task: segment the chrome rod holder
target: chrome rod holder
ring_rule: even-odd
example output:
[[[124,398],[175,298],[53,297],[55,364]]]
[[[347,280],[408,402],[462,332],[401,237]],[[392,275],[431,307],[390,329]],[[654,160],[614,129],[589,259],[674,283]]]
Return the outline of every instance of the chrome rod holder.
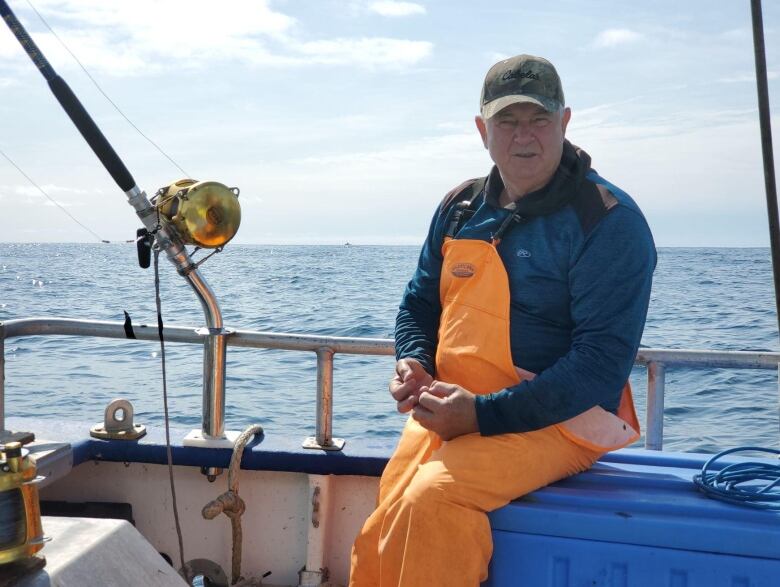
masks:
[[[206,321],[203,362],[203,393],[202,432],[205,438],[224,439],[226,349],[225,338],[229,333],[224,330],[222,314],[215,294],[192,260],[185,247],[170,227],[160,220],[155,208],[149,201],[145,193],[135,186],[125,192],[129,203],[135,210],[137,215],[149,232],[155,235],[156,244],[167,256],[178,272],[187,282],[195,293],[203,309]]]

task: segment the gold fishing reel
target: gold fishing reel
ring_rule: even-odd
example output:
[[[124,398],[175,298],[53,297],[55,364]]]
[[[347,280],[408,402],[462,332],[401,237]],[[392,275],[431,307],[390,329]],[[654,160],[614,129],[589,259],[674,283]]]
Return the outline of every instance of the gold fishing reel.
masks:
[[[36,482],[36,465],[19,442],[7,442],[0,452],[0,565],[20,561],[30,557],[43,548],[44,543],[47,539],[43,536],[38,492]],[[4,572],[0,569],[0,576]]]
[[[238,199],[239,188],[230,188],[221,183],[213,181],[199,181],[191,179],[182,179],[159,189],[152,201],[162,220],[174,228],[183,243],[205,248],[221,248],[234,237],[240,225],[241,211]]]

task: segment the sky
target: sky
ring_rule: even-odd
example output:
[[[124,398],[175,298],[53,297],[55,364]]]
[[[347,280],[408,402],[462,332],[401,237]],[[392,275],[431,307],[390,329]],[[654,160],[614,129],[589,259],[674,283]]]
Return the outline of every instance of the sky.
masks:
[[[442,195],[465,179],[485,175],[492,165],[474,125],[484,72],[496,61],[522,52],[544,56],[557,66],[573,116],[566,137],[589,153],[598,172],[633,196],[647,217],[658,246],[769,246],[759,132],[749,0],[621,1],[430,0],[416,2],[357,0],[33,0],[34,6],[126,116],[194,179],[218,181],[241,189],[242,223],[234,242],[294,244],[420,244]],[[54,99],[45,82],[6,27],[0,25],[0,149],[71,214],[103,239],[132,239],[141,222]],[[10,5],[54,67],[74,90],[128,167],[140,188],[150,194],[184,175],[119,114],[24,0],[10,0]],[[0,157],[0,242],[92,242],[96,239],[37,191],[6,159]],[[763,2],[773,128],[777,138],[780,103],[780,2]]]

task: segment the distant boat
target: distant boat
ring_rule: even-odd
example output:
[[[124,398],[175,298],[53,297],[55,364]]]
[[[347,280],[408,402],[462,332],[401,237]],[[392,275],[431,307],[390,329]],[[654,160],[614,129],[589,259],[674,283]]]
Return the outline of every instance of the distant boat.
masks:
[[[345,242],[344,245],[346,247],[350,247],[352,246],[351,243],[347,242]]]

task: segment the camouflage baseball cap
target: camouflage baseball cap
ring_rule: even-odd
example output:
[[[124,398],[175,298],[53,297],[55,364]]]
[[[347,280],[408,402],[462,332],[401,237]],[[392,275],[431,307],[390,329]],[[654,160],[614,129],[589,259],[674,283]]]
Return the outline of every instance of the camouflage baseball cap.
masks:
[[[559,110],[565,103],[560,79],[553,65],[544,58],[524,54],[501,61],[492,66],[486,76],[481,93],[480,108],[483,119],[489,119],[502,109],[511,104],[525,102],[536,104],[551,112]]]

